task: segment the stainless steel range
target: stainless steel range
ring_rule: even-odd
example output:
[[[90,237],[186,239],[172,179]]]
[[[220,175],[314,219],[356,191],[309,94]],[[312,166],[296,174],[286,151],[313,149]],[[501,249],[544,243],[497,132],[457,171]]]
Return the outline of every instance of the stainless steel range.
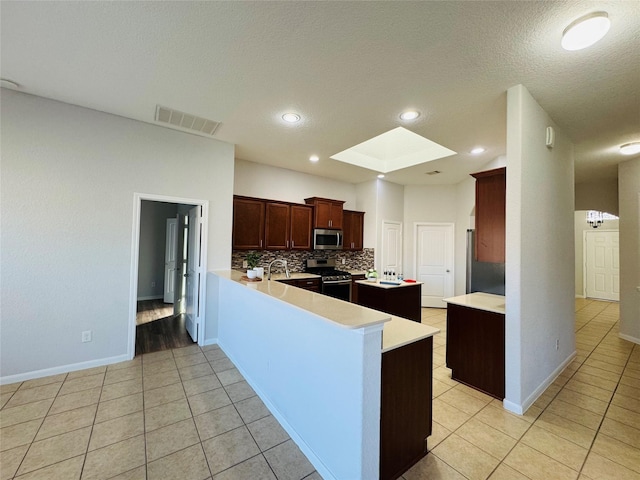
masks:
[[[309,259],[306,263],[306,271],[310,273],[316,274],[321,276],[321,292],[326,295],[330,296],[350,302],[351,298],[352,276],[347,272],[336,269],[336,262],[334,258],[328,258],[326,259]]]

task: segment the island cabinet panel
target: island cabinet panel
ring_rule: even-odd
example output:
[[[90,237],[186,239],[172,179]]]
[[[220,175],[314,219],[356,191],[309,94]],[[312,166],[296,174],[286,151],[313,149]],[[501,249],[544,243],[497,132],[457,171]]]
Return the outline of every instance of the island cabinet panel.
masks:
[[[307,290],[317,292],[315,293],[320,293],[321,288],[320,282],[320,278],[312,278],[310,279],[285,279],[277,280],[281,283],[284,283],[290,285]]]
[[[257,199],[234,197],[233,204],[233,217],[232,244],[234,249],[262,249],[264,245],[265,213],[265,202]]]
[[[312,247],[312,238],[311,234],[312,228],[313,208],[305,205],[291,205],[291,216],[290,239],[291,237],[290,249],[301,250],[310,250]]]
[[[305,199],[305,203],[314,206],[314,215],[313,228],[339,229],[343,229],[343,207],[344,201],[334,200],[316,197],[313,197]]]
[[[475,252],[476,260],[482,262],[505,263],[505,225],[506,191],[506,168],[500,168],[471,175],[476,179],[476,204],[475,221],[476,233]]]
[[[452,379],[459,381],[499,399],[504,399],[505,391],[505,327],[504,314],[496,313],[449,303],[447,307],[447,330],[446,361],[447,367],[452,370]]]
[[[361,280],[365,280],[365,274],[352,274],[352,286],[351,303],[359,304],[358,303],[358,286],[359,286],[357,282]]]
[[[273,250],[284,250],[289,248],[291,215],[290,214],[290,205],[281,203],[270,202],[266,204],[265,231],[265,248]]]
[[[364,212],[362,212],[343,210],[343,232],[344,236],[343,243],[343,250],[350,250],[355,251],[363,249]]]
[[[421,323],[421,284],[395,287],[389,288],[382,288],[362,282],[358,284],[357,304],[394,315]]]
[[[430,337],[384,353],[382,357],[381,392],[380,480],[393,480],[398,478],[413,465],[427,454],[427,437],[432,433],[432,360],[433,338]]]

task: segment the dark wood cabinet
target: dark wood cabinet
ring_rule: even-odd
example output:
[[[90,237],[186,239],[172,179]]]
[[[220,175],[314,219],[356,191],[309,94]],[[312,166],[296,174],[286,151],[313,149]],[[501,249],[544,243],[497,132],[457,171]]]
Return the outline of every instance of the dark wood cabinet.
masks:
[[[476,260],[482,262],[505,263],[505,218],[506,196],[506,167],[471,174],[476,179],[475,236],[475,254]]]
[[[314,209],[314,215],[313,228],[342,229],[343,227],[343,207],[344,201],[334,200],[316,197],[313,197],[305,199],[305,204],[313,205]]]
[[[398,478],[412,466],[427,454],[427,438],[432,432],[432,400],[433,338],[429,337],[382,354],[381,385],[380,480],[393,480]]]
[[[291,205],[291,216],[290,237],[291,241],[290,245],[290,249],[299,250],[310,250],[312,247],[312,226],[313,208],[305,205]]]
[[[447,310],[446,364],[452,371],[452,379],[468,385],[499,399],[503,399],[505,394],[505,315],[448,303]]]
[[[358,283],[358,304],[367,307],[420,323],[421,321],[421,284],[408,285],[389,288],[383,288],[365,283]]]
[[[355,282],[366,279],[364,274],[355,274],[353,275],[352,276],[352,289],[351,302],[354,303],[358,304],[358,284]]]
[[[351,211],[347,210],[343,210],[343,233],[344,237],[343,242],[343,250],[350,250],[355,251],[363,249],[364,212]]]
[[[266,213],[265,220],[265,248],[269,250],[284,250],[289,248],[290,236],[290,226],[291,222],[290,205],[283,203],[267,202],[265,208]]]
[[[304,279],[284,279],[278,280],[279,282],[294,286],[300,288],[307,290],[312,291],[319,293],[321,289],[320,278],[306,278]]]
[[[233,224],[233,248],[241,250],[255,249],[282,250],[310,250],[312,246],[312,229],[313,207],[306,205],[235,196],[234,201]]]
[[[262,249],[264,245],[265,219],[265,202],[258,199],[239,197],[234,197],[233,210],[232,245],[234,249],[244,250],[253,249]]]

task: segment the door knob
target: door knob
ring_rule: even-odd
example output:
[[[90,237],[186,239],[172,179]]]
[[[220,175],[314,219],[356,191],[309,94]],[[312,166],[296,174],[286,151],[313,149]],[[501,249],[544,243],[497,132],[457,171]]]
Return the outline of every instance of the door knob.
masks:
[[[448,273],[451,271],[448,269],[445,271]]]

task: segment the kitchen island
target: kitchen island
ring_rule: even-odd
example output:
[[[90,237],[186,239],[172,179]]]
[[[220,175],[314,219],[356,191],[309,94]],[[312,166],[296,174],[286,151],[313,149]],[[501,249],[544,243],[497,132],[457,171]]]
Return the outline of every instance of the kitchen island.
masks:
[[[386,282],[378,279],[374,283],[367,280],[360,280],[355,282],[357,289],[357,303],[360,305],[401,317],[420,323],[421,321],[421,288],[422,282]]]
[[[218,271],[208,273],[207,317],[217,326],[218,343],[289,434],[325,479],[354,479],[395,478],[425,454],[425,440],[431,428],[431,395],[420,398],[407,403],[410,396],[423,395],[431,388],[432,337],[438,330],[370,309],[274,281],[250,282],[241,281],[242,272]],[[403,380],[393,369],[401,368],[407,357],[413,359],[413,365],[405,365],[406,372],[417,372],[404,377],[405,382],[417,377],[416,388],[398,388],[392,383]],[[419,424],[423,431],[413,428],[407,438],[405,425]],[[389,464],[387,458],[404,460],[402,465]],[[381,423],[381,418],[392,418],[386,425]],[[406,419],[413,414],[423,420]],[[418,446],[415,435],[423,435]],[[391,476],[380,472],[395,471]],[[385,385],[391,380],[391,390]],[[409,452],[399,457],[397,452]]]
[[[505,397],[505,296],[477,292],[444,299],[447,304],[447,331],[446,364],[452,371],[452,378],[501,400]]]

